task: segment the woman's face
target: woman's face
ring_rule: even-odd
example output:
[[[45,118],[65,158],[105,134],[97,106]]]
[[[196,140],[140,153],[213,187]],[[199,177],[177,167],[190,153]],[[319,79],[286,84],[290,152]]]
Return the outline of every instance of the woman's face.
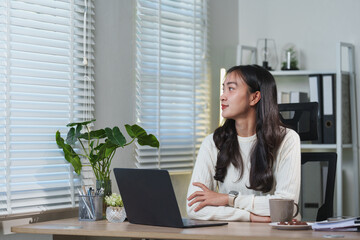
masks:
[[[224,118],[238,120],[236,119],[246,118],[248,114],[250,107],[250,93],[248,89],[248,85],[245,82],[239,75],[232,71],[226,78],[223,84],[223,93],[220,97],[221,103],[222,115]]]

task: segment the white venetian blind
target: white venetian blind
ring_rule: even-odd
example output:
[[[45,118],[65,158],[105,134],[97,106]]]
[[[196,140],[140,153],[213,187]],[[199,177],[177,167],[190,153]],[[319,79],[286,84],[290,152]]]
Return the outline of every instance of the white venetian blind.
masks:
[[[57,146],[55,140],[55,131],[60,130],[64,138],[67,131],[66,123],[92,118],[93,106],[92,98],[93,62],[93,38],[92,31],[94,23],[93,1],[88,0],[86,33],[88,67],[83,66],[83,26],[85,5],[84,0],[75,0],[71,1],[63,0],[56,1],[52,0],[0,0],[0,218],[9,215],[72,207],[76,206],[75,187],[81,184],[80,179],[65,160],[61,151]]]
[[[197,152],[203,138],[209,133],[209,90],[207,48],[207,0],[137,0],[136,11],[136,79],[137,123],[159,138],[160,144],[160,150],[136,145],[136,154],[137,166],[141,168],[160,168],[175,171],[191,170],[195,160]]]

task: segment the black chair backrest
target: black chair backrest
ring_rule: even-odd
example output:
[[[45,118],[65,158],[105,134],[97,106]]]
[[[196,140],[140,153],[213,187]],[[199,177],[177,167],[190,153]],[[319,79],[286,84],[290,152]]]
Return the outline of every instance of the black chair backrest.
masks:
[[[333,215],[333,203],[334,195],[335,181],[336,171],[337,157],[337,153],[333,152],[308,152],[304,153],[301,153],[301,164],[303,165],[309,162],[327,162],[327,172],[326,183],[325,194],[323,204],[318,210],[316,218],[316,221],[322,221],[334,216]]]
[[[280,114],[280,118],[283,123],[288,127],[296,131],[299,135],[302,141],[313,140],[318,140],[318,134],[318,103],[316,102],[308,102],[304,103],[298,103],[280,104],[278,105]]]

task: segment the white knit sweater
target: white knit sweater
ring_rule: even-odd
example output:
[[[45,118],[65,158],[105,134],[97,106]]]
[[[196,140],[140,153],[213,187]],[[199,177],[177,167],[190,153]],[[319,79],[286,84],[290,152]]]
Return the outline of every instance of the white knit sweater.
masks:
[[[246,188],[249,184],[250,158],[249,154],[253,145],[256,141],[256,135],[249,137],[242,137],[238,136],[238,140],[242,157],[244,162],[244,172],[243,176],[239,181],[239,171],[232,164],[228,167],[226,176],[223,183],[219,182],[219,192],[228,194],[231,190],[239,191],[239,195],[235,200],[234,207],[224,206],[207,206],[196,212],[193,211],[199,203],[195,204],[191,207],[187,206],[187,213],[190,218],[205,220],[247,221],[250,221],[250,212],[262,216],[269,216],[269,198],[288,198],[298,202],[300,189],[301,167],[301,160],[300,139],[297,133],[290,129],[286,129],[287,132],[279,148],[273,169],[274,177],[274,185],[271,191],[266,194]],[[217,182],[214,178],[218,151],[213,140],[213,133],[204,139],[199,151],[188,190],[187,197],[196,191],[201,191],[201,189],[192,185],[193,182],[200,182],[207,186],[211,190],[216,191]]]

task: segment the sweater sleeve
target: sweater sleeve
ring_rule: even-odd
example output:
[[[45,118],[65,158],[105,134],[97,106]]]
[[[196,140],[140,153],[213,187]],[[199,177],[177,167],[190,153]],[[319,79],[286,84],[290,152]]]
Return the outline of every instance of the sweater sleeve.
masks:
[[[217,155],[217,149],[211,146],[213,144],[212,135],[205,138],[199,150],[196,162],[194,167],[192,177],[188,189],[187,198],[193,193],[197,191],[202,191],[202,189],[198,187],[192,185],[193,182],[198,182],[202,183],[207,186],[210,190],[215,191],[217,190],[216,180],[212,177],[215,175],[215,167]],[[196,212],[193,210],[198,206],[199,202],[189,207],[187,204],[187,213],[190,218],[202,220],[215,220],[238,221],[250,221],[250,213],[247,211],[242,209],[226,206],[207,206]]]
[[[298,202],[300,189],[301,173],[301,156],[300,139],[298,135],[295,131],[287,129],[288,132],[279,148],[279,150],[276,159],[276,165],[274,170],[275,188],[272,194],[268,194],[264,196],[246,195],[241,195],[236,198],[235,203],[235,207],[246,210],[261,216],[270,216],[269,203],[269,199],[274,198],[283,198],[292,199],[296,202]]]

